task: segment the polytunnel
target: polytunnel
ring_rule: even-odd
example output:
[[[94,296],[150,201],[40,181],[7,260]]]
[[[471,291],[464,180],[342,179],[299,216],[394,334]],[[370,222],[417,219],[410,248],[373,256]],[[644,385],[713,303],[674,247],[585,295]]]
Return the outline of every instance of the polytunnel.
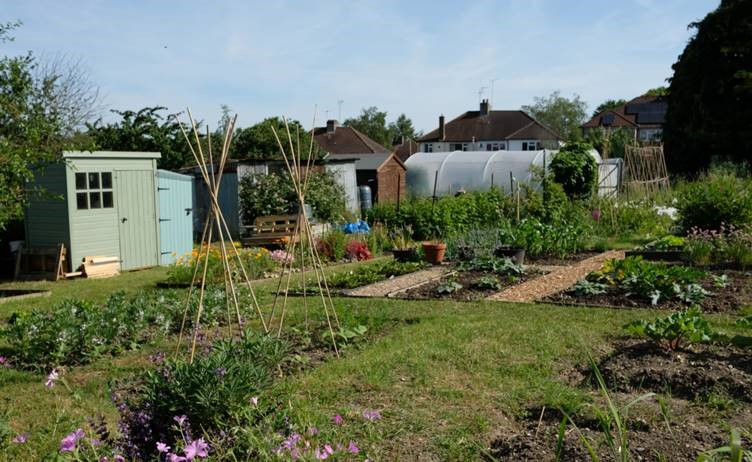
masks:
[[[432,196],[435,184],[437,196],[456,193],[461,190],[467,191],[488,190],[492,185],[509,193],[512,189],[512,183],[525,183],[533,187],[539,186],[535,182],[531,167],[545,168],[558,151],[549,150],[529,151],[457,151],[442,153],[417,153],[406,159],[407,174],[406,179],[408,191],[412,196]],[[601,159],[596,150],[592,150],[591,153],[599,164]]]

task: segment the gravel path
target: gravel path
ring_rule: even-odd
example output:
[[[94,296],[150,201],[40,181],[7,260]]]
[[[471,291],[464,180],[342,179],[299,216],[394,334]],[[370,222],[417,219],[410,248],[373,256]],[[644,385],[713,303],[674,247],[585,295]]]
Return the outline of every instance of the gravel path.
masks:
[[[391,293],[410,288],[442,276],[447,270],[441,266],[437,266],[423,270],[396,277],[347,291],[343,291],[346,295],[360,297],[385,297]]]
[[[559,267],[552,272],[489,296],[487,300],[514,302],[531,302],[559,292],[571,286],[591,272],[600,268],[605,260],[614,258],[619,259],[624,258],[624,251],[614,250],[597,255],[569,266]]]

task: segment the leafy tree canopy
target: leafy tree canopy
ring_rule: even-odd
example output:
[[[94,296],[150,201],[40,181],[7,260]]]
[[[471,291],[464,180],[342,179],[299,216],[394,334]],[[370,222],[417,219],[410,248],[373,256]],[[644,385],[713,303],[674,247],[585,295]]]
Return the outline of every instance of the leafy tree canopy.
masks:
[[[697,31],[673,66],[674,74],[670,81],[664,136],[667,164],[671,171],[693,174],[708,167],[713,159],[739,162],[749,160],[752,152],[752,49],[752,2],[745,0],[722,0],[719,6],[699,22],[689,25]]]
[[[574,94],[571,99],[564,97],[558,90],[553,92],[548,97],[535,97],[532,105],[523,106],[522,110],[526,112],[539,121],[551,128],[565,140],[575,140],[580,138],[581,134],[580,125],[584,123],[587,119],[587,104],[581,99],[579,95]]]
[[[278,142],[274,134],[274,128],[289,160],[290,152],[290,139],[297,155],[299,152],[303,159],[308,159],[310,151],[315,158],[320,157],[323,153],[315,142],[312,143],[311,131],[305,129],[298,120],[288,120],[286,127],[283,119],[276,117],[270,117],[248,128],[236,130],[233,142],[230,151],[231,157],[241,159],[261,159],[268,160],[272,159],[281,160],[282,156]],[[288,138],[288,128],[290,136]]]
[[[61,99],[61,88],[72,83],[64,75],[42,72],[35,57],[30,54],[13,57],[5,56],[0,59],[0,230],[5,229],[9,222],[21,218],[30,196],[46,193],[34,186],[34,178],[48,165],[61,161],[61,151],[86,148],[86,144],[75,136],[75,126],[70,124],[78,120],[70,115],[75,111],[79,114],[88,112],[85,107],[90,95],[86,89],[77,97]],[[21,23],[0,23],[0,44],[13,40],[9,33]]]
[[[594,158],[589,154],[592,147],[589,143],[578,141],[574,141],[568,143],[560,149],[551,162],[550,166],[554,179],[557,183],[561,184],[568,197],[575,199],[586,199],[593,193],[597,180],[597,164]]]
[[[626,100],[622,99],[609,99],[600,104],[594,111],[591,117],[594,117],[601,113],[605,111],[614,109],[626,104]]]
[[[667,96],[668,94],[668,88],[664,86],[659,86],[661,87],[656,87],[648,90],[645,94],[647,96],[657,96],[655,97],[663,96]]]
[[[402,136],[406,139],[414,139],[422,135],[416,131],[411,120],[404,113],[399,115],[397,119],[387,125],[387,112],[379,111],[377,107],[373,106],[371,107],[362,109],[361,113],[358,117],[346,119],[343,124],[356,129],[388,149],[391,149],[394,144],[401,142]]]
[[[160,168],[173,169],[195,163],[193,156],[181,130],[179,122],[168,114],[164,114],[166,107],[156,106],[141,109],[137,111],[127,111],[111,110],[119,116],[121,120],[103,125],[101,119],[87,125],[89,135],[97,145],[99,149],[130,151],[147,151],[160,152],[162,156],[158,163]]]

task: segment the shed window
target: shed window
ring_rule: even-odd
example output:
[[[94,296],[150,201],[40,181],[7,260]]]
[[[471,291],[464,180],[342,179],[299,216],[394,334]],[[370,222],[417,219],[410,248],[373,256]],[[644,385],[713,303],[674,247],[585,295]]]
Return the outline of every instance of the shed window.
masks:
[[[88,172],[86,173],[75,173],[76,193],[76,201],[77,209],[81,210],[90,209],[113,208],[112,172]]]

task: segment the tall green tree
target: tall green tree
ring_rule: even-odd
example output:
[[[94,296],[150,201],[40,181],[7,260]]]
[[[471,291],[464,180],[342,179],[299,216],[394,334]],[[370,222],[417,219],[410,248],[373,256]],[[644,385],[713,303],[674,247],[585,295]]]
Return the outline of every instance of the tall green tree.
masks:
[[[622,99],[610,99],[605,101],[599,105],[597,107],[594,111],[591,117],[594,117],[603,112],[614,109],[626,104],[626,100]]]
[[[354,118],[349,118],[344,121],[344,125],[354,128],[363,133],[367,136],[385,147],[391,147],[393,141],[392,134],[387,126],[386,118],[388,114],[383,111],[379,111],[377,107],[374,106],[362,109],[360,115]]]
[[[286,128],[283,118],[275,117],[270,117],[250,127],[236,130],[235,136],[229,152],[233,158],[244,159],[282,159],[279,145],[272,129],[275,130],[285,150],[286,155],[290,156],[290,139],[296,153],[300,153],[303,159],[308,159],[309,150],[315,159],[323,155],[317,144],[312,141],[310,131],[306,130],[298,120],[288,120]],[[290,137],[288,137],[288,128]]]
[[[581,139],[581,134],[580,125],[587,120],[587,104],[575,93],[572,98],[567,98],[561,95],[560,91],[556,90],[546,97],[535,97],[532,105],[523,106],[522,110],[526,112],[555,131],[561,138],[567,141]]]
[[[745,0],[722,0],[719,6],[700,21],[689,25],[697,30],[674,65],[668,93],[668,108],[664,130],[664,140],[668,167],[671,171],[693,174],[709,166],[713,159],[733,161],[749,161],[752,154],[752,59],[752,2]]]
[[[403,113],[398,116],[397,119],[387,124],[387,112],[383,111],[379,111],[377,107],[373,106],[372,107],[364,108],[357,117],[346,119],[344,125],[354,128],[363,133],[386,148],[391,149],[394,144],[400,141],[403,136],[407,139],[414,139],[422,135],[416,131],[411,120]]]
[[[46,193],[34,186],[34,178],[50,164],[62,161],[61,151],[86,147],[85,143],[75,135],[79,119],[71,114],[87,113],[90,94],[87,89],[67,80],[66,76],[44,71],[34,56],[30,53],[23,56],[3,56],[0,60],[0,230],[5,229],[9,222],[21,218],[30,198],[35,195]],[[14,39],[10,34],[20,23],[0,23],[0,45]],[[61,91],[66,85],[83,92],[79,95],[61,99]],[[89,85],[85,80],[78,83]]]
[[[138,111],[124,110],[126,111],[112,110],[114,114],[120,115],[120,120],[105,124],[100,120],[87,125],[89,135],[100,149],[111,150],[136,151],[152,151],[161,153],[161,157],[158,162],[159,168],[174,169],[196,163],[177,120],[169,114],[165,114],[167,108],[160,106],[142,108]]]

